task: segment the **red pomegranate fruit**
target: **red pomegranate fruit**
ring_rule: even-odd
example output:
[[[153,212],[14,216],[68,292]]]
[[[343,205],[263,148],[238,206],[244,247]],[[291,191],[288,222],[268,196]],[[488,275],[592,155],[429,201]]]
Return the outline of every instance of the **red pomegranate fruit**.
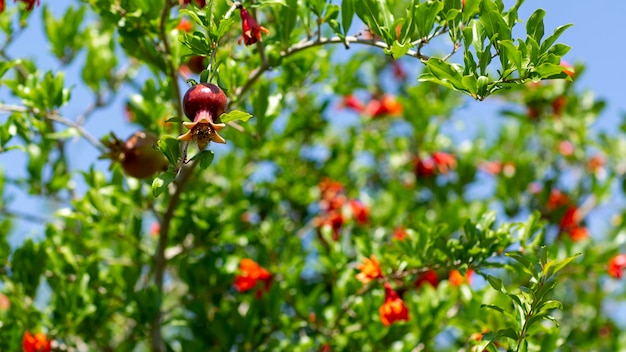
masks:
[[[227,98],[221,89],[216,85],[209,83],[201,83],[190,88],[185,94],[183,98],[183,110],[185,114],[193,122],[184,122],[183,125],[190,131],[178,137],[179,140],[188,141],[195,141],[201,150],[205,149],[210,141],[218,143],[225,143],[225,141],[217,132],[225,127],[224,123],[219,123],[219,116],[225,112],[227,105]]]
[[[100,158],[107,158],[120,163],[125,174],[129,176],[141,179],[147,178],[152,176],[158,172],[167,170],[169,163],[162,153],[157,150],[153,147],[158,142],[158,137],[150,132],[138,131],[133,134],[125,141],[121,141],[114,135],[104,144],[109,148],[109,152]]]

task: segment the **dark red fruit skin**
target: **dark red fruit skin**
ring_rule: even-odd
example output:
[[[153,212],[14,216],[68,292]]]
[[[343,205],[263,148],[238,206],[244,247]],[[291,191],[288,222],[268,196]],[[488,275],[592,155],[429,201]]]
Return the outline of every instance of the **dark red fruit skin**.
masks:
[[[206,68],[205,61],[206,57],[202,56],[191,56],[187,62],[187,65],[191,72],[198,74],[201,74],[204,69]]]
[[[183,98],[183,109],[186,116],[190,119],[195,122],[199,112],[203,111],[207,111],[214,122],[218,119],[221,114],[225,112],[227,105],[227,98],[221,89],[216,85],[209,83],[200,83],[188,89]]]
[[[124,142],[122,156],[120,162],[125,173],[130,176],[141,179],[151,177],[157,172],[167,170],[169,163],[162,153],[152,147],[158,142],[158,137],[152,133],[139,131],[133,134]]]

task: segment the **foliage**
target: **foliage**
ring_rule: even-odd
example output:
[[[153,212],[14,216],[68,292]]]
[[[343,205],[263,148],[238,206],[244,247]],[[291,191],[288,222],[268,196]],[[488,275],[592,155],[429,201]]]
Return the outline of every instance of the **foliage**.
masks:
[[[541,8],[526,19],[517,17],[522,0],[507,9],[502,0],[356,1],[257,0],[253,2],[146,0],[82,0],[55,19],[52,2],[44,1],[40,8],[27,1],[5,7],[0,22],[6,44],[0,48],[0,87],[0,159],[22,159],[24,167],[15,178],[0,172],[0,350],[15,351],[36,339],[53,340],[52,350],[153,351],[257,350],[443,350],[492,351],[619,350],[624,337],[602,307],[614,298],[607,290],[606,262],[619,251],[620,217],[606,236],[590,234],[586,221],[623,186],[624,167],[618,158],[626,148],[618,135],[593,133],[589,128],[605,105],[575,85],[585,67],[564,65],[561,58],[570,48],[556,41],[569,25],[546,31]],[[93,157],[85,168],[69,156],[79,139],[106,157],[111,132],[130,127],[160,136],[151,150],[168,161],[169,169],[142,181],[125,175],[120,163],[111,167]],[[184,132],[182,96],[194,81],[217,83],[229,99],[227,112],[219,117],[227,147],[210,144],[207,151],[175,138]],[[11,57],[11,47],[21,45],[19,35],[36,21],[42,21],[50,56],[58,60],[58,70],[42,71],[32,57]],[[506,102],[496,116],[468,122],[489,127],[452,134],[464,103],[489,98]],[[106,132],[87,128],[100,110],[116,105],[129,121]],[[11,199],[13,191],[48,203],[52,209],[36,212]],[[76,117],[65,112],[86,90],[93,98]],[[22,219],[42,225],[34,238],[23,238]],[[617,264],[609,274],[617,278],[626,264]],[[522,38],[515,38],[516,26],[525,26]],[[80,66],[80,77],[70,77],[71,68]]]

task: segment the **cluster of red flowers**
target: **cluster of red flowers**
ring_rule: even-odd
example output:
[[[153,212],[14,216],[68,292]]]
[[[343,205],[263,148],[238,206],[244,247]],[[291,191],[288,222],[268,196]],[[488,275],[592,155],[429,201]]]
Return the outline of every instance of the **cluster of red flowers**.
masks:
[[[245,292],[256,288],[259,282],[263,282],[265,284],[256,291],[256,297],[261,298],[264,292],[268,292],[271,284],[272,274],[253,260],[247,258],[241,260],[239,268],[239,274],[235,277],[234,286],[240,292]]]
[[[326,178],[319,183],[320,197],[319,203],[321,214],[315,220],[315,226],[321,229],[327,225],[333,230],[333,240],[338,240],[341,229],[346,220],[346,213],[351,214],[351,218],[359,225],[364,225],[369,222],[370,210],[364,203],[356,199],[349,200],[345,194],[344,188],[342,184],[336,181]]]
[[[384,281],[385,299],[379,310],[381,321],[386,327],[398,321],[409,321],[408,310],[404,302],[398,293],[393,289],[389,283]],[[375,256],[372,255],[368,258],[364,258],[362,263],[357,266],[359,272],[355,277],[365,285],[375,280],[386,279],[382,271],[379,262]],[[437,272],[433,270],[428,270],[419,275],[414,285],[418,288],[425,284],[429,284],[436,288],[439,283],[439,278]],[[473,271],[469,268],[464,276],[457,270],[450,271],[448,279],[451,285],[457,287],[466,283],[470,285]]]
[[[557,189],[553,189],[550,193],[545,207],[547,211],[546,216],[550,217],[553,214],[562,214],[559,220],[559,225],[560,233],[564,233],[568,235],[570,239],[576,242],[584,239],[589,236],[588,230],[585,226],[581,225],[582,219],[582,214],[580,210],[576,205],[566,194]]]
[[[446,174],[456,168],[457,162],[455,156],[444,152],[433,152],[431,156],[423,159],[418,157],[414,161],[414,169],[416,177],[431,177],[440,174]]]
[[[403,106],[398,102],[396,98],[388,94],[383,94],[382,96],[376,97],[372,97],[367,104],[363,104],[358,98],[353,95],[345,96],[340,106],[342,107],[351,109],[359,113],[362,113],[373,118],[376,118],[384,116],[397,116],[402,114],[403,110]]]
[[[39,6],[40,4],[40,0],[14,0],[14,2],[18,2],[19,1],[27,4],[26,11],[31,11],[33,10],[35,5]],[[0,0],[0,13],[4,11],[5,9],[5,0]]]
[[[22,344],[23,352],[51,352],[51,340],[48,340],[44,333],[37,333],[33,336],[30,332],[26,331],[23,336]]]

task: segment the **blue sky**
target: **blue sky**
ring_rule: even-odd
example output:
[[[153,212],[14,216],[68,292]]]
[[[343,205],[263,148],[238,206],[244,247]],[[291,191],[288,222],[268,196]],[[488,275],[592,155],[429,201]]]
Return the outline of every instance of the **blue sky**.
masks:
[[[546,10],[545,25],[548,34],[560,25],[571,23],[575,25],[567,30],[561,38],[560,42],[570,45],[572,49],[565,59],[571,63],[582,62],[588,66],[585,74],[578,78],[580,88],[593,91],[597,97],[607,99],[608,107],[595,127],[605,130],[616,130],[622,112],[626,112],[626,101],[622,96],[624,91],[623,86],[626,77],[618,60],[624,56],[624,46],[618,41],[624,32],[623,23],[626,10],[626,2],[603,0],[593,2],[579,0],[575,1],[526,1],[520,11],[520,18],[527,19],[536,8],[540,7]],[[30,26],[7,50],[11,57],[31,57],[44,70],[57,70],[61,68],[59,63],[47,54],[47,45],[41,23],[42,7],[37,7],[29,22]],[[124,89],[112,106],[95,113],[86,126],[97,138],[111,131],[124,138],[136,129],[125,123],[122,106],[128,94],[135,93]],[[80,83],[80,64],[84,58],[84,53],[77,58],[75,63],[65,68],[67,85],[75,85],[72,94],[72,102],[62,110],[63,115],[73,119],[92,101],[93,97]],[[98,155],[94,148],[82,140],[75,140],[70,143],[70,159],[75,167],[87,169]],[[12,177],[23,175],[25,160],[18,151],[0,155],[0,166]],[[484,102],[475,102],[468,99],[467,107],[459,113],[466,116],[480,116],[487,112],[495,112],[499,107],[488,99]],[[30,198],[18,191],[12,190],[18,208],[35,210],[39,208],[54,210],[54,205],[47,205],[38,200]],[[57,18],[63,14],[67,6],[79,2],[67,0],[42,0],[43,5],[48,5]],[[26,237],[40,231],[41,227],[21,223],[20,228],[26,230]],[[7,90],[0,87],[0,101],[15,102],[7,95]],[[96,169],[105,170],[108,166],[108,162],[96,161]],[[12,1],[7,1],[7,7],[15,6]],[[0,122],[3,122],[7,115],[0,115]],[[515,2],[509,0],[504,2],[509,6]],[[524,29],[524,22],[518,25]]]

